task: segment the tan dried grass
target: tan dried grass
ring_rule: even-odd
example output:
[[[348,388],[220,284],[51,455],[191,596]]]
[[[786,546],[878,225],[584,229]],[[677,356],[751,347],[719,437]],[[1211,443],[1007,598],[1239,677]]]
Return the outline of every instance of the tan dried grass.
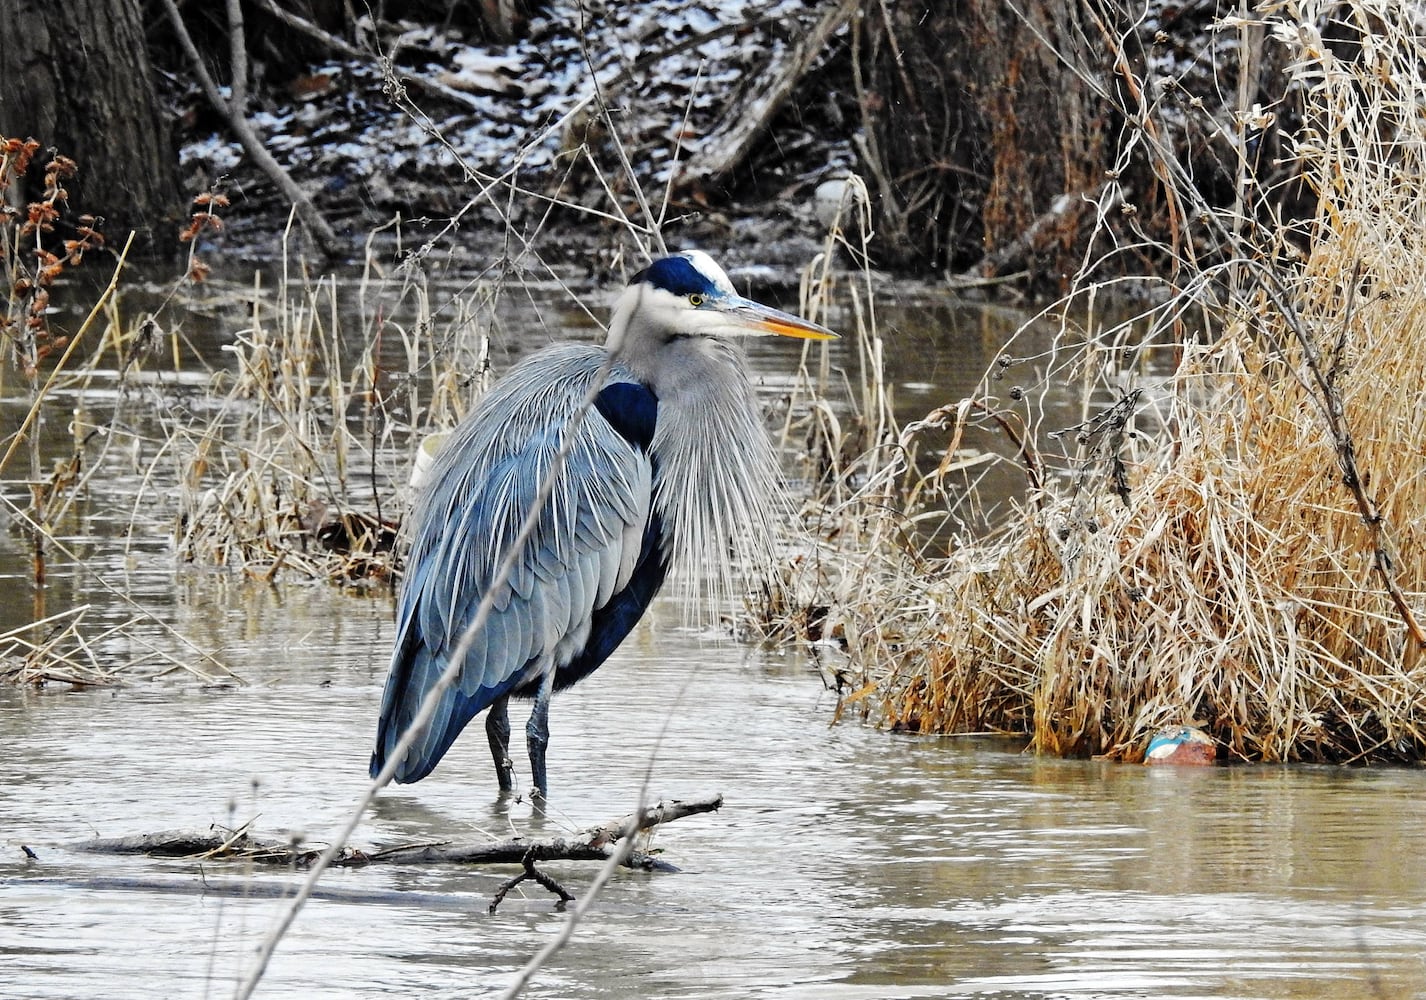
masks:
[[[1083,379],[1086,424],[1071,430],[1070,477],[1039,477],[1035,453],[1024,453],[1036,487],[1011,524],[935,559],[923,545],[904,543],[927,500],[935,498],[965,422],[977,413],[1006,414],[987,376],[977,397],[929,415],[868,464],[860,492],[823,517],[822,547],[791,574],[784,607],[816,608],[816,634],[843,640],[850,662],[840,673],[846,702],[892,727],[939,733],[1023,733],[1037,752],[1139,759],[1148,737],[1165,725],[1194,720],[1237,758],[1254,760],[1417,761],[1426,755],[1426,664],[1415,620],[1426,610],[1426,415],[1421,389],[1426,379],[1426,44],[1407,14],[1364,3],[1341,8],[1371,42],[1348,64],[1320,41],[1316,9],[1281,3],[1266,29],[1296,48],[1294,92],[1304,104],[1295,175],[1317,194],[1317,212],[1308,222],[1220,226],[1233,251],[1222,264],[1183,271],[1177,295],[1147,316],[1154,330],[1172,330],[1191,312],[1215,333],[1207,344],[1178,339],[1173,373],[1104,409],[1102,387],[1120,381],[1118,330],[1091,337],[1051,359],[1050,371]],[[916,443],[937,427],[952,431],[941,469],[917,474]],[[1061,308],[1081,316],[1097,288],[1085,285]],[[1184,183],[1177,193],[1191,211],[1207,212]],[[1031,423],[1044,410],[1024,406]]]
[[[258,280],[250,291],[251,317],[230,348],[237,361],[235,372],[218,375],[210,392],[217,404],[208,418],[194,423],[172,421],[158,462],[175,463],[180,507],[174,536],[180,561],[234,569],[266,581],[282,575],[324,580],[350,587],[389,586],[399,571],[397,541],[411,461],[424,433],[451,426],[463,411],[466,382],[484,368],[484,355],[472,360],[461,331],[475,323],[466,308],[452,309],[451,329],[438,324],[420,274],[395,291],[384,288],[383,312],[371,317],[365,349],[347,358],[337,287],[329,278],[314,282],[287,273],[270,291]],[[405,367],[390,372],[382,359],[382,338],[398,340]],[[396,313],[411,314],[406,323],[396,321]]]

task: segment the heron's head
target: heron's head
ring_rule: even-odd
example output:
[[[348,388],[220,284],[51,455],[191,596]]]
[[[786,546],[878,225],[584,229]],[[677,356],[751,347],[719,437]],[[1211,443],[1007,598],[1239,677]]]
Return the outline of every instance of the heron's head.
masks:
[[[606,347],[614,354],[636,365],[640,356],[678,339],[698,337],[721,338],[776,335],[815,340],[835,339],[836,334],[820,325],[738,295],[724,271],[705,252],[692,250],[658,259],[636,275],[616,304]]]

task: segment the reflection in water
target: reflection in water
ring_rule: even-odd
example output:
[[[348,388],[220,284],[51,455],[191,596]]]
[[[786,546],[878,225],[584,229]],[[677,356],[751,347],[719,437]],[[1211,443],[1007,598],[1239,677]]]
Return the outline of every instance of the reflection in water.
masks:
[[[573,830],[629,812],[645,785],[651,797],[724,793],[722,812],[677,822],[655,841],[683,875],[621,874],[530,995],[548,997],[1408,997],[1426,992],[1426,773],[1252,767],[1183,770],[1030,758],[1003,744],[897,736],[849,724],[828,728],[833,703],[798,656],[717,641],[681,630],[671,607],[663,606],[589,682],[555,700],[549,766],[555,795],[548,817],[533,818],[527,803],[498,801],[482,739],[462,739],[426,782],[385,792],[356,834],[359,845]],[[88,564],[129,599],[230,665],[246,684],[202,687],[185,674],[111,690],[0,690],[0,996],[226,996],[281,907],[275,900],[202,892],[203,885],[290,885],[297,876],[230,865],[90,856],[65,846],[89,837],[246,822],[319,842],[339,825],[362,792],[390,639],[390,599],[346,596],[323,585],[268,585],[172,566],[160,504],[139,512],[153,533],[121,540],[135,512],[96,492],[69,537]],[[276,956],[261,997],[490,996],[563,919],[540,891],[507,900],[495,917],[484,910],[504,872],[379,867],[330,873]],[[914,414],[961,395],[998,350],[999,319],[916,305],[888,318],[889,361],[902,406]],[[135,611],[70,564],[52,566],[49,610],[91,602],[102,621],[125,621]],[[23,540],[0,535],[0,575],[13,597],[0,605],[4,628],[29,619]],[[592,870],[570,863],[551,870],[578,894]],[[113,638],[98,653],[121,660],[129,640]]]

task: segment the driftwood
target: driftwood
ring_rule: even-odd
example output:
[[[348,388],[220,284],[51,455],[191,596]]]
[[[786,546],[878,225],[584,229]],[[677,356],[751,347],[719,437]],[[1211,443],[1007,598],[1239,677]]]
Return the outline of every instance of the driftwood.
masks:
[[[316,41],[335,54],[363,63],[380,65],[384,58],[381,54],[366,50],[326,31],[317,25],[283,8],[274,0],[259,0],[259,4],[265,12],[302,34]],[[406,84],[475,112],[486,113],[487,107],[468,94],[412,70],[402,69],[399,78],[401,83]]]
[[[963,288],[994,283],[1002,279],[1006,271],[1025,263],[1028,257],[1063,236],[1065,225],[1072,220],[1073,214],[1088,202],[1096,203],[1101,214],[1109,211],[1118,206],[1123,191],[1117,186],[1101,185],[1098,190],[1079,193],[1064,193],[1056,197],[1048,209],[1035,218],[1021,234],[992,252],[986,254],[973,269],[950,279],[952,288]],[[1027,276],[1029,271],[1021,271],[1009,277],[1020,278]]]
[[[665,800],[639,813],[632,813],[604,824],[593,826],[570,836],[539,839],[520,837],[483,844],[436,842],[376,848],[345,847],[330,864],[336,867],[358,867],[376,864],[520,864],[528,870],[535,861],[606,861],[614,852],[620,839],[690,815],[715,811],[723,804],[721,794],[690,800]],[[238,860],[274,866],[301,868],[313,863],[322,851],[299,843],[259,839],[245,827],[236,830],[170,831],[112,838],[99,838],[73,845],[77,849],[93,853],[136,854],[201,861]],[[625,867],[658,871],[678,871],[673,866],[644,851],[633,851],[624,863]]]
[[[744,100],[731,103],[722,121],[701,143],[682,171],[682,181],[705,181],[724,176],[738,167],[762,139],[771,123],[833,36],[850,21],[860,6],[858,0],[833,0],[808,32],[753,78],[756,82]]]
[[[550,892],[559,897],[561,907],[570,902],[575,901],[575,897],[571,894],[557,881],[536,869],[532,852],[527,854],[523,860],[523,871],[502,884],[489,904],[488,911],[493,914],[511,890],[527,879],[535,881]]]

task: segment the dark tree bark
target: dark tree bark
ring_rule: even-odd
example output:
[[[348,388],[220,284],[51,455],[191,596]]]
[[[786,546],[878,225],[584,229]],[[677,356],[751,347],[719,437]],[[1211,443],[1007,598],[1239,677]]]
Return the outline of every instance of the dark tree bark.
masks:
[[[176,244],[177,223],[182,214],[174,150],[156,96],[146,44],[139,0],[2,0],[0,10],[0,134],[23,139],[32,137],[77,161],[80,173],[69,186],[69,211],[103,216],[108,239],[121,245],[130,229],[138,232],[137,246],[162,251]]]
[[[1067,51],[1092,69],[1106,57],[1082,52],[1086,32],[1078,22],[1081,2],[1054,0],[969,0],[954,4],[866,0],[859,26],[857,87],[865,121],[861,152],[890,266],[929,270],[968,270],[1005,248],[1014,248],[1014,267],[1029,271],[1033,281],[1055,284],[1076,268],[1081,232],[1081,195],[1093,192],[1103,179],[1108,109],[1048,46]]]

